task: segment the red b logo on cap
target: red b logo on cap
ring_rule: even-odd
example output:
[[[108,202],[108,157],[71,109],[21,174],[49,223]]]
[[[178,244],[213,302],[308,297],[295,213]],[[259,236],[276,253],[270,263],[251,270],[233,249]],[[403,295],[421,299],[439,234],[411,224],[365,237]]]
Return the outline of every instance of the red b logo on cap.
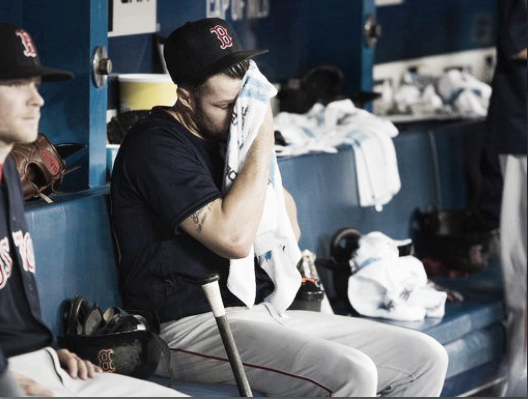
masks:
[[[20,37],[25,50],[24,50],[23,54],[27,57],[36,57],[37,53],[36,48],[31,37],[26,31],[22,30],[16,30],[16,35]]]
[[[220,40],[221,44],[221,49],[225,49],[232,46],[233,44],[233,40],[229,34],[228,35],[227,29],[220,25],[218,25],[213,28],[210,29],[211,32],[216,34],[217,38]]]

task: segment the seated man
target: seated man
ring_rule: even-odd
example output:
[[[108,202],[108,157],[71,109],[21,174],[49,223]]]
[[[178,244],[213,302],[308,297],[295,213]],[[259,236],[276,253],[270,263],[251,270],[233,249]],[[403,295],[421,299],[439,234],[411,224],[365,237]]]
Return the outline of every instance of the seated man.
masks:
[[[240,169],[232,175],[232,169],[225,169],[226,147],[230,126],[247,115],[232,114],[252,57],[261,52],[243,51],[233,28],[222,19],[206,19],[189,23],[174,31],[167,39],[164,50],[167,66],[173,80],[178,86],[178,100],[173,107],[155,107],[147,117],[135,125],[125,137],[115,161],[111,184],[112,219],[120,254],[119,268],[121,293],[127,306],[156,312],[162,322],[161,335],[171,348],[172,369],[178,380],[225,383],[233,380],[225,352],[206,298],[192,279],[215,273],[220,276],[220,287],[235,340],[252,388],[274,396],[438,396],[443,386],[448,362],[446,351],[438,342],[425,334],[368,320],[307,311],[282,310],[276,306],[279,276],[259,261],[253,262],[251,255],[265,208],[274,144],[273,118],[268,100],[260,116],[263,121]],[[243,281],[253,294],[248,300],[229,282],[235,261],[247,258],[251,254],[247,280]],[[221,188],[226,175],[234,177],[228,189]],[[291,205],[291,199],[286,192],[285,201]],[[295,269],[295,261],[289,267]]]
[[[40,317],[39,299],[35,279],[35,262],[31,238],[26,222],[19,174],[13,161],[8,155],[15,143],[29,143],[37,138],[40,110],[44,102],[37,89],[41,80],[66,80],[72,77],[71,73],[41,66],[34,42],[28,32],[6,23],[0,23],[0,125],[0,353],[0,396],[18,395],[21,388],[26,396],[173,396],[185,396],[176,391],[157,384],[121,375],[102,373],[100,368],[65,349],[55,349],[55,338],[52,333],[43,323]],[[18,386],[12,380],[18,381]]]

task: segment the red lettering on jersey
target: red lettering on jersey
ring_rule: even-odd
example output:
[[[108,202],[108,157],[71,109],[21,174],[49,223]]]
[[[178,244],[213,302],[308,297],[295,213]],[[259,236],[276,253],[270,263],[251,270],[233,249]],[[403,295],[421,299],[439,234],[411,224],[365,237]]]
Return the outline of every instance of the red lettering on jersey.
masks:
[[[26,253],[26,257],[27,261],[28,269],[30,272],[35,273],[35,260],[33,243],[30,235],[27,231],[24,236],[25,245]]]
[[[22,260],[22,266],[24,270],[33,273],[35,272],[35,265],[34,250],[31,238],[29,232],[27,232],[24,234],[19,229],[19,231],[12,233],[14,243],[18,248],[19,254]]]
[[[9,278],[11,274],[12,266],[12,259],[10,255],[10,250],[8,238],[4,237],[0,242],[0,290],[6,285]]]
[[[226,28],[220,25],[218,25],[213,28],[210,29],[211,32],[215,34],[220,41],[221,43],[221,49],[225,49],[231,47],[233,44],[233,40],[231,36],[228,33]]]
[[[24,30],[16,30],[16,35],[20,37],[25,50],[23,54],[27,57],[36,57],[37,55],[36,47],[30,35]]]

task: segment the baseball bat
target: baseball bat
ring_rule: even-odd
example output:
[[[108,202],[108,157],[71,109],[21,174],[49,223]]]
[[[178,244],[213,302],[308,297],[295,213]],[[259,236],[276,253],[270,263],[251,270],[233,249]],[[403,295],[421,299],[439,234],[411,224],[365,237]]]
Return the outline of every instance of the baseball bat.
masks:
[[[202,288],[211,306],[229,361],[241,397],[253,397],[252,393],[243,365],[242,361],[234,340],[223,303],[218,282],[219,278],[219,274],[215,274],[201,281]]]

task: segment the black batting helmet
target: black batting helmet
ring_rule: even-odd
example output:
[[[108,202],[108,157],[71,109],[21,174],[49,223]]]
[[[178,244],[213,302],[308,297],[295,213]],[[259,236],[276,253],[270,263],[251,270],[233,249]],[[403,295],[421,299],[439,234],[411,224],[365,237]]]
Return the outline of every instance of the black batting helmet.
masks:
[[[65,317],[64,336],[60,338],[61,345],[87,360],[100,367],[105,372],[117,373],[144,379],[150,377],[155,371],[159,363],[163,351],[167,348],[165,343],[158,337],[159,327],[154,318],[142,312],[130,312],[118,307],[112,307],[102,312],[97,305],[90,306],[85,297],[77,296],[71,303]]]

